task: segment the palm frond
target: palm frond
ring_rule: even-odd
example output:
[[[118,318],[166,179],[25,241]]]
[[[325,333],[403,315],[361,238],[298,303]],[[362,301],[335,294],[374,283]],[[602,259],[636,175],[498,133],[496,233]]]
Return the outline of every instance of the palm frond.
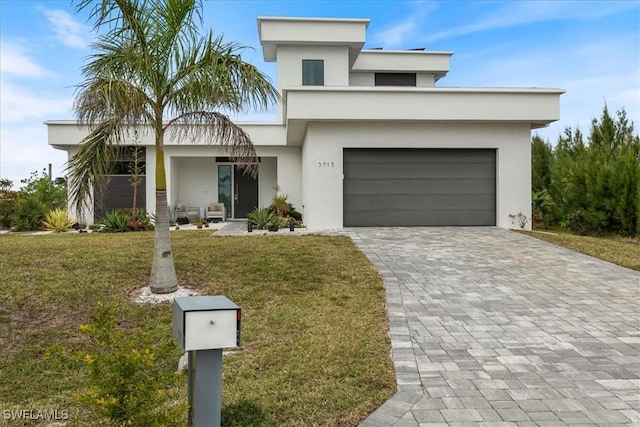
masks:
[[[115,119],[120,122],[126,122],[134,128],[148,123],[153,120],[152,101],[143,90],[125,80],[120,80],[96,77],[84,82],[78,86],[73,108],[79,123],[87,125],[91,128],[103,121]]]
[[[252,177],[257,177],[258,167],[256,152],[249,135],[241,128],[230,120],[228,116],[217,112],[196,111],[183,114],[166,123],[165,128],[170,132],[170,136],[178,141],[189,140],[187,141],[203,140],[210,144],[218,144],[222,146],[230,157],[248,174]]]
[[[179,115],[189,111],[199,111],[220,110],[242,112],[249,108],[258,109],[265,109],[279,100],[279,94],[272,85],[269,78],[254,66],[243,61],[240,54],[245,47],[234,43],[224,43],[221,37],[214,38],[210,31],[207,37],[194,41],[192,45],[174,53],[172,61],[176,71],[166,87],[172,90],[166,94],[166,107],[170,115]]]
[[[71,201],[78,211],[89,204],[94,190],[99,193],[103,188],[103,178],[107,173],[117,151],[112,148],[122,143],[124,126],[119,120],[108,120],[100,123],[82,140],[79,151],[68,160],[66,171],[69,175],[69,181],[68,194]]]

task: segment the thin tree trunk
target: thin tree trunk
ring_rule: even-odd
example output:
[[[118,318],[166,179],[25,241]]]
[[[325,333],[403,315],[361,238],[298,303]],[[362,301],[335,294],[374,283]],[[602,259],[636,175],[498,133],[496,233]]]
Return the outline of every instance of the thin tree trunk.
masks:
[[[169,211],[167,203],[167,194],[166,190],[156,191],[156,213],[155,232],[154,255],[150,278],[150,287],[152,292],[161,294],[174,292],[178,288],[178,284],[175,269],[172,253],[169,228]]]
[[[131,215],[131,221],[132,225],[133,223],[137,218],[136,211],[137,213],[137,197],[138,183],[138,179],[137,172],[135,173],[137,174],[132,177],[133,197],[133,203]]]

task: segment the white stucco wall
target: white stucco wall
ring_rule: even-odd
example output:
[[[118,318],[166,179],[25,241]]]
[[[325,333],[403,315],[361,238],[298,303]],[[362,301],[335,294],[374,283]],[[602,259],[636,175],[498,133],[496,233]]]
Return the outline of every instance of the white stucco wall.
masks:
[[[282,89],[291,86],[302,86],[302,60],[324,60],[324,86],[349,86],[349,54],[348,47],[344,46],[305,46],[287,45],[278,47],[277,52],[277,88],[282,95]],[[282,103],[278,107],[278,117],[283,118]]]
[[[258,155],[263,158],[261,168],[259,182],[263,180],[263,185],[260,189],[260,206],[265,206],[270,204],[271,200],[276,194],[275,187],[279,188],[277,194],[283,195],[287,195],[289,201],[301,212],[302,201],[301,164],[301,147],[258,147],[257,150]],[[269,159],[266,164],[263,159]]]
[[[530,217],[530,130],[528,124],[422,123],[350,123],[310,123],[302,151],[304,207],[306,225],[312,229],[330,229],[342,227],[343,185],[343,148],[486,148],[497,149],[497,191],[496,222],[498,226],[507,228],[512,226],[508,214],[521,212]]]

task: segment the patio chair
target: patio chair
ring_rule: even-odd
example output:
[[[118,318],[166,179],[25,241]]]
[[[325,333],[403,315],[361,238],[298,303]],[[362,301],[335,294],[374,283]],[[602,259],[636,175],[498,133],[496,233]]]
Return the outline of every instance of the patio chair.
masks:
[[[196,218],[200,216],[199,208],[197,207],[188,206],[187,204],[179,203],[177,205],[177,209],[176,222],[184,224],[191,222],[191,220]]]
[[[226,211],[225,207],[223,203],[210,203],[207,208],[206,217],[207,221],[216,220],[221,220],[223,223],[226,219]]]

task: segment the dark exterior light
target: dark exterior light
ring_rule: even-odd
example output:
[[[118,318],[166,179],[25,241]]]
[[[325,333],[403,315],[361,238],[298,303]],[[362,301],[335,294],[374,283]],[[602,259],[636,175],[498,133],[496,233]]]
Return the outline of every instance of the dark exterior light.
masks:
[[[253,231],[253,223],[250,221],[248,221],[247,224],[247,232],[250,233]]]
[[[293,218],[291,218],[289,222],[289,228],[290,232],[294,232],[295,230],[295,223]]]

